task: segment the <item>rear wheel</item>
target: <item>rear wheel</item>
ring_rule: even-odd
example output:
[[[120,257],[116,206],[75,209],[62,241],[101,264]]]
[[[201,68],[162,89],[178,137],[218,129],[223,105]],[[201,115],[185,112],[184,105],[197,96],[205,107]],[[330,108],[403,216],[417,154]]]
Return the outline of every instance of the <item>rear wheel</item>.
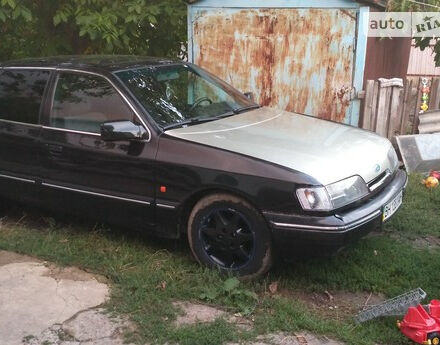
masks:
[[[194,207],[190,215],[188,223],[188,237],[191,249],[194,255],[199,262],[213,268],[218,268],[221,272],[235,274],[247,278],[255,278],[268,271],[272,263],[271,239],[269,230],[265,220],[257,210],[241,198],[226,194],[214,194],[201,199]]]
[[[440,343],[440,335],[437,333],[433,333],[428,336],[428,340],[430,340],[432,345],[439,345]]]

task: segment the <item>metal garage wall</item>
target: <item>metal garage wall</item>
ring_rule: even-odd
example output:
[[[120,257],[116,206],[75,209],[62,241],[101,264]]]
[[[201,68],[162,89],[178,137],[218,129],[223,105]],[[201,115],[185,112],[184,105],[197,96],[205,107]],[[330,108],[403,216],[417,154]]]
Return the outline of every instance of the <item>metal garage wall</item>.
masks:
[[[261,1],[254,1],[251,7],[236,1],[234,6],[230,5],[225,1],[205,0],[191,6],[189,11],[190,59],[233,85],[242,91],[252,91],[261,104],[356,125],[359,114],[358,106],[354,106],[352,99],[355,94],[353,86],[356,82],[356,68],[362,68],[361,75],[363,75],[363,64],[356,60],[356,37],[358,30],[358,4],[352,1],[326,1],[328,8],[316,7],[318,1],[307,1],[307,6],[299,8],[292,6],[305,1],[266,1],[266,8]],[[361,90],[363,81],[361,76],[361,83],[356,89]],[[290,3],[287,7],[281,3]]]

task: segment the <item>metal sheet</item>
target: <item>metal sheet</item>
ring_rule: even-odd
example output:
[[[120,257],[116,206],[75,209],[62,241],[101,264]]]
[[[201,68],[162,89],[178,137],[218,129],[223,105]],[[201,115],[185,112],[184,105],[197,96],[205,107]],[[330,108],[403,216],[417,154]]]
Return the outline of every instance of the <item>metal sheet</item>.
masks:
[[[279,9],[211,9],[195,8],[193,15],[193,30],[192,45],[194,62],[222,78],[244,92],[252,91],[260,104],[347,123],[350,116],[356,27],[356,9],[295,9],[291,8]]]
[[[405,135],[396,137],[397,141],[406,169],[408,173],[417,172],[428,172],[431,170],[440,170],[440,133],[434,134]]]
[[[419,124],[418,129],[420,134],[423,134],[440,132],[440,110],[432,110],[434,111],[429,111],[424,113],[424,114],[419,115]]]

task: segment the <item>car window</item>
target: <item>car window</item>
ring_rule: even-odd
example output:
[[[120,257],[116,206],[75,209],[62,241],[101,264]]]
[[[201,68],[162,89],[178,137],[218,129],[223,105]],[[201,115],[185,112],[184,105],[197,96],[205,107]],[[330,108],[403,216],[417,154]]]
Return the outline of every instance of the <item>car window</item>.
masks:
[[[121,71],[115,73],[150,114],[157,124],[164,128],[196,118],[215,118],[256,104],[229,85],[195,65],[185,64],[144,67]]]
[[[45,88],[47,84],[50,75],[50,71],[32,70],[5,70],[0,76],[0,119],[25,123],[30,124],[38,124],[39,120],[39,114]]]
[[[99,133],[101,124],[105,122],[128,120],[136,123],[135,115],[128,105],[124,101],[110,83],[101,77],[92,75],[76,73],[62,73],[58,76],[50,118],[50,126],[58,128],[67,129],[86,132]]]

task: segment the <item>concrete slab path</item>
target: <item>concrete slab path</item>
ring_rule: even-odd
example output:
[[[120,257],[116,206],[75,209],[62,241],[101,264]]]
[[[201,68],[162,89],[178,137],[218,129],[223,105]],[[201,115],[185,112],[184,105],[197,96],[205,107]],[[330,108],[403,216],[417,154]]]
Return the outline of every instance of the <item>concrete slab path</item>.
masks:
[[[5,345],[23,345],[23,340],[37,336],[55,324],[61,324],[80,312],[97,306],[105,302],[108,297],[109,289],[105,283],[101,282],[93,275],[75,268],[62,269],[32,258],[8,252],[0,251],[0,344]]]

